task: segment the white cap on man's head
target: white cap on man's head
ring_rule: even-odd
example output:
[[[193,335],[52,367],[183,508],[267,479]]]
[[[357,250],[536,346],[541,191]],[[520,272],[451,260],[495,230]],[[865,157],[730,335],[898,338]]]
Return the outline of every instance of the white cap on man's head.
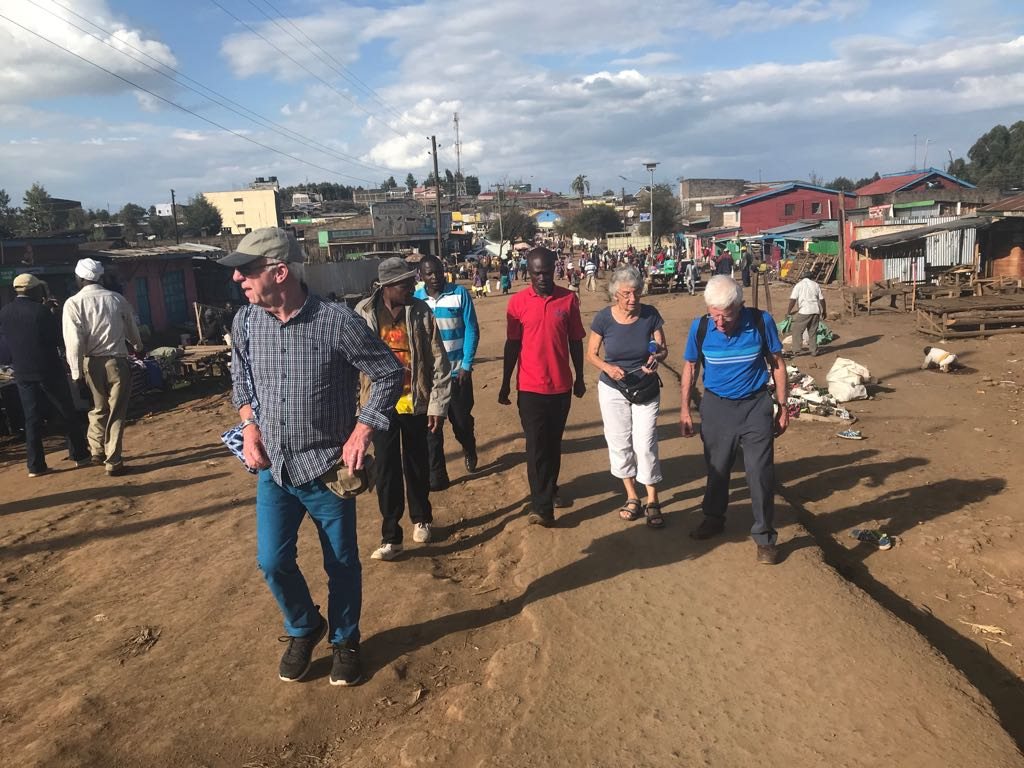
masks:
[[[102,264],[96,260],[89,258],[80,259],[75,268],[75,275],[81,279],[93,282],[99,282],[104,272],[104,268]]]

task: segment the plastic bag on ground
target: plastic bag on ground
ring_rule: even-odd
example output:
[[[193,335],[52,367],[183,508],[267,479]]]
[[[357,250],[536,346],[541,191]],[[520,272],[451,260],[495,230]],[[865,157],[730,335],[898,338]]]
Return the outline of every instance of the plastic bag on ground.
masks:
[[[835,397],[838,402],[848,402],[852,400],[866,399],[868,395],[864,385],[871,377],[869,370],[863,366],[851,360],[844,358],[837,358],[827,376],[829,393]]]

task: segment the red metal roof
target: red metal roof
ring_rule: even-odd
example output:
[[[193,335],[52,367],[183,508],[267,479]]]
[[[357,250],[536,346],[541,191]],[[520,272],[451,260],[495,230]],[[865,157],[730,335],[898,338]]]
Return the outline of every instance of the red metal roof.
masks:
[[[888,176],[879,179],[855,190],[855,194],[859,196],[866,195],[874,195],[891,193],[925,177],[931,175],[931,172],[919,172],[921,171],[907,174]]]
[[[1019,194],[1012,197],[1006,198],[985,206],[978,209],[979,212],[992,212],[996,213],[1009,212],[1019,212],[1024,211],[1024,194]]]

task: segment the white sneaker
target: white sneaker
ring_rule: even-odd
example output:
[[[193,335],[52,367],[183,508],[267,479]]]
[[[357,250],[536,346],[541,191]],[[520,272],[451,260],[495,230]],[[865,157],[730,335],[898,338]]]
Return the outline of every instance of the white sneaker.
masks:
[[[384,543],[371,554],[371,559],[389,561],[393,560],[401,553],[403,548],[401,544]]]
[[[415,523],[413,529],[413,538],[416,543],[428,543],[431,539],[431,529],[429,523]]]

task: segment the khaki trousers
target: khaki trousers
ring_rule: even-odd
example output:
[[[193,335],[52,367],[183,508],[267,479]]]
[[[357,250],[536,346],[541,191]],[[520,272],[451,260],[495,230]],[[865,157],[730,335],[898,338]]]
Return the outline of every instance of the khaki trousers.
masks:
[[[123,461],[122,454],[123,431],[131,392],[131,376],[130,365],[125,357],[85,357],[85,377],[93,399],[93,408],[89,413],[88,442],[92,456],[103,456],[108,468],[120,465]]]

